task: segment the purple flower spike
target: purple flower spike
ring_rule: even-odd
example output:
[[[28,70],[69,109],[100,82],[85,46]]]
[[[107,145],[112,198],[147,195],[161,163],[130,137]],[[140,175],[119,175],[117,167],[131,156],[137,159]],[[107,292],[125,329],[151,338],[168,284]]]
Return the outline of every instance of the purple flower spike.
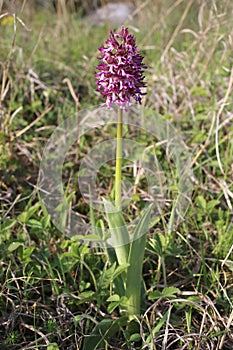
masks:
[[[142,64],[143,56],[139,55],[140,50],[137,49],[135,37],[129,34],[128,29],[122,26],[120,33],[110,31],[110,37],[106,42],[106,47],[102,46],[99,49],[101,56],[97,58],[102,62],[95,68],[99,71],[95,73],[96,82],[97,86],[96,90],[101,92],[102,96],[106,99],[106,105],[110,108],[115,101],[120,108],[124,109],[132,104],[131,101],[131,97],[135,99],[137,102],[141,103],[141,96],[146,94],[141,92],[141,88],[146,86],[144,81],[143,69],[148,68]]]

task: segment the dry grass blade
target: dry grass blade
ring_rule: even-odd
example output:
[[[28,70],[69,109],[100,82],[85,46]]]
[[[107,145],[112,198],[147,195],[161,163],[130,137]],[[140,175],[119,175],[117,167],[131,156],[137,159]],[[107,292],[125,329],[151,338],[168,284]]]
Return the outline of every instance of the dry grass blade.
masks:
[[[222,336],[220,341],[219,348],[220,350],[223,349],[224,344],[226,336],[227,333],[230,332],[230,327],[232,327],[233,325],[233,310],[232,310],[230,315],[229,316],[226,326],[226,333]],[[232,337],[232,334],[231,335]]]
[[[171,304],[168,310],[168,314],[166,322],[166,326],[164,334],[164,339],[162,345],[162,350],[166,350],[167,348],[168,339],[169,333],[169,323],[171,315],[172,307],[172,306]]]
[[[54,105],[51,105],[47,107],[36,119],[24,128],[16,133],[15,138],[17,138],[24,134],[26,132],[31,128],[39,121],[48,113],[52,110],[53,106]]]
[[[216,121],[215,140],[216,154],[219,166],[220,169],[222,174],[225,175],[221,161],[219,151],[218,133],[220,128],[219,129],[219,125],[220,117],[227,103],[227,101],[229,97],[232,92],[233,82],[233,65],[232,67],[229,82],[226,93],[220,106],[219,110],[217,114]],[[232,207],[231,208],[232,210]]]
[[[178,24],[171,37],[168,43],[165,48],[161,57],[161,61],[163,62],[165,57],[166,56],[174,41],[181,28],[186,17],[192,5],[194,0],[189,0],[183,13]]]

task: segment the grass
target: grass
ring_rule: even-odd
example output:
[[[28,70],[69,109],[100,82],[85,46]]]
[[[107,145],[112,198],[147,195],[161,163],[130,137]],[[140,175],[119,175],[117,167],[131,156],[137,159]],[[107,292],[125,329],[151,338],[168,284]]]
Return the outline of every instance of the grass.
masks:
[[[109,26],[93,27],[81,20],[78,14],[70,15],[68,20],[46,11],[28,12],[26,7],[15,20],[1,12],[0,74],[1,88],[0,123],[0,195],[1,199],[0,254],[0,349],[134,349],[233,349],[233,302],[232,283],[233,257],[232,248],[233,232],[232,217],[233,195],[233,144],[232,103],[233,68],[232,51],[233,36],[231,16],[233,10],[232,1],[200,1],[150,1],[138,4],[138,13],[130,27],[134,33],[147,63],[147,95],[143,102],[145,107],[153,111],[156,124],[156,115],[165,117],[181,134],[186,148],[192,157],[193,187],[191,202],[183,222],[171,232],[167,232],[166,225],[169,215],[169,207],[165,207],[161,216],[148,235],[143,271],[146,293],[141,317],[136,322],[127,324],[118,309],[124,307],[124,301],[113,295],[113,284],[118,272],[116,266],[110,267],[104,250],[80,243],[67,237],[55,227],[42,202],[37,189],[37,176],[44,146],[57,125],[75,112],[103,102],[96,92],[93,75],[98,48],[108,36]],[[68,153],[64,163],[63,178],[70,205],[81,214],[86,223],[90,221],[90,208],[83,199],[77,186],[78,171],[82,157],[90,151],[94,145],[115,136],[115,130],[108,126],[91,132],[81,139],[80,145],[74,144]],[[157,144],[156,155],[167,175],[175,178],[175,165],[167,161],[165,151],[153,138],[140,131],[132,129],[127,131],[128,138],[134,138],[146,147]],[[107,195],[113,192],[114,163],[110,162],[101,168],[97,179],[99,191]],[[147,188],[146,180],[141,179],[137,194],[125,213],[126,219],[131,220],[138,216],[144,205],[143,196]],[[123,175],[133,187],[135,182],[133,167],[125,165]],[[106,224],[105,218],[95,212],[99,226]]]

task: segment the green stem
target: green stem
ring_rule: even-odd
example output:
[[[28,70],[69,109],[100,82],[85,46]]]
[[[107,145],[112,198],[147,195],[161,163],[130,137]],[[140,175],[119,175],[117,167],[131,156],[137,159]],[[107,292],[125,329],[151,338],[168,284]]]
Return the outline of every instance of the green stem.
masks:
[[[121,186],[122,166],[122,125],[123,125],[122,121],[123,117],[123,113],[122,109],[118,108],[118,112],[117,131],[117,136],[116,155],[116,164],[115,183],[115,204],[117,211],[121,211]]]
[[[121,190],[122,168],[122,139],[123,117],[123,110],[120,108],[118,108],[117,132],[116,149],[116,158],[115,181],[115,206],[116,208],[118,221],[122,218],[121,208]],[[120,265],[127,263],[128,259],[129,247],[128,245],[123,245],[115,248],[115,253],[117,257],[118,263]],[[114,231],[115,235],[117,235],[116,240],[119,240],[120,243],[122,238],[124,242],[124,236],[128,233],[124,223],[123,218],[122,222],[118,222]],[[125,290],[126,282],[126,275],[124,272],[121,277],[122,281],[122,286]]]

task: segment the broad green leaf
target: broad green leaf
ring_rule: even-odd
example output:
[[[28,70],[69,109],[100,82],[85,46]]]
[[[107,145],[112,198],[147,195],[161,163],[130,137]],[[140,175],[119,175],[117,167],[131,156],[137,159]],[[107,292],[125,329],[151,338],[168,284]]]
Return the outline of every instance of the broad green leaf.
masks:
[[[77,305],[79,305],[89,301],[93,301],[96,300],[96,293],[93,291],[85,291],[81,293],[80,292],[78,296],[80,300],[77,303]]]
[[[196,202],[201,209],[206,209],[206,201],[204,197],[200,195],[198,197],[197,195]]]
[[[149,294],[148,298],[149,300],[153,300],[161,298],[169,298],[174,297],[181,291],[178,288],[174,287],[167,287],[162,290],[162,292],[158,291],[154,291]]]
[[[140,334],[139,333],[135,333],[131,335],[129,340],[133,342],[139,342],[142,338]]]
[[[145,208],[142,216],[141,216],[137,225],[134,231],[133,236],[133,241],[131,247],[131,248],[133,247],[133,243],[143,236],[146,236],[149,226],[151,218],[151,215],[152,205],[149,205],[146,209]]]
[[[26,222],[27,226],[38,229],[42,230],[43,228],[43,226],[41,222],[35,219],[30,219]]]
[[[108,312],[111,313],[119,306],[123,309],[127,309],[128,301],[128,300],[125,296],[121,297],[119,295],[115,294],[111,296],[106,300],[110,302],[111,302],[108,306]]]
[[[72,243],[70,247],[70,251],[66,253],[70,253],[72,256],[73,257],[78,260],[80,259],[81,254],[80,243],[75,241],[73,242]]]
[[[151,214],[152,205],[150,205],[144,212],[137,225],[134,232],[134,240],[131,244],[129,256],[129,261],[130,265],[127,271],[126,286],[126,296],[128,299],[128,307],[127,307],[129,314],[140,314],[141,295],[142,273],[142,268],[145,250],[146,238],[146,234],[149,226]]]
[[[212,209],[220,203],[220,201],[218,200],[209,200],[211,201],[207,202],[207,209],[210,210]]]
[[[86,292],[79,293],[79,298],[86,298],[84,299],[92,297],[95,293],[94,291],[84,291]]]
[[[13,242],[8,246],[7,250],[10,252],[13,252],[14,251],[19,247],[23,245],[22,242]]]
[[[33,252],[35,249],[35,247],[30,247],[24,248],[22,247],[19,251],[19,256],[23,263],[24,262],[29,262],[31,261],[31,257],[30,257]]]
[[[110,229],[111,237],[109,240],[109,242],[115,249],[119,265],[122,265],[128,262],[129,250],[129,235],[125,221],[122,212],[114,212],[115,208],[111,202],[104,199],[104,203],[108,224]]]
[[[133,194],[131,198],[132,201],[136,201],[137,202],[141,200],[140,196],[138,195],[140,194]]]
[[[114,283],[115,288],[114,288],[116,293],[120,295],[125,295],[124,278],[126,276],[120,275],[116,277],[115,276]],[[117,260],[116,252],[115,252],[114,248],[108,248],[107,250],[108,258],[110,262],[111,265],[116,264]]]
[[[158,299],[162,297],[162,293],[160,291],[156,290],[157,291],[150,292],[148,296],[148,300],[154,300]]]
[[[50,343],[52,344],[48,344],[47,349],[48,350],[59,350],[58,344],[56,343]]]
[[[181,291],[178,288],[174,287],[166,287],[168,288],[164,288],[162,292],[163,297],[174,297]]]
[[[115,294],[111,296],[106,300],[109,302],[113,302],[116,301],[114,302],[120,301],[120,296],[117,294]]]
[[[120,302],[118,301],[116,302],[112,302],[108,305],[107,309],[110,314],[119,306]]]

